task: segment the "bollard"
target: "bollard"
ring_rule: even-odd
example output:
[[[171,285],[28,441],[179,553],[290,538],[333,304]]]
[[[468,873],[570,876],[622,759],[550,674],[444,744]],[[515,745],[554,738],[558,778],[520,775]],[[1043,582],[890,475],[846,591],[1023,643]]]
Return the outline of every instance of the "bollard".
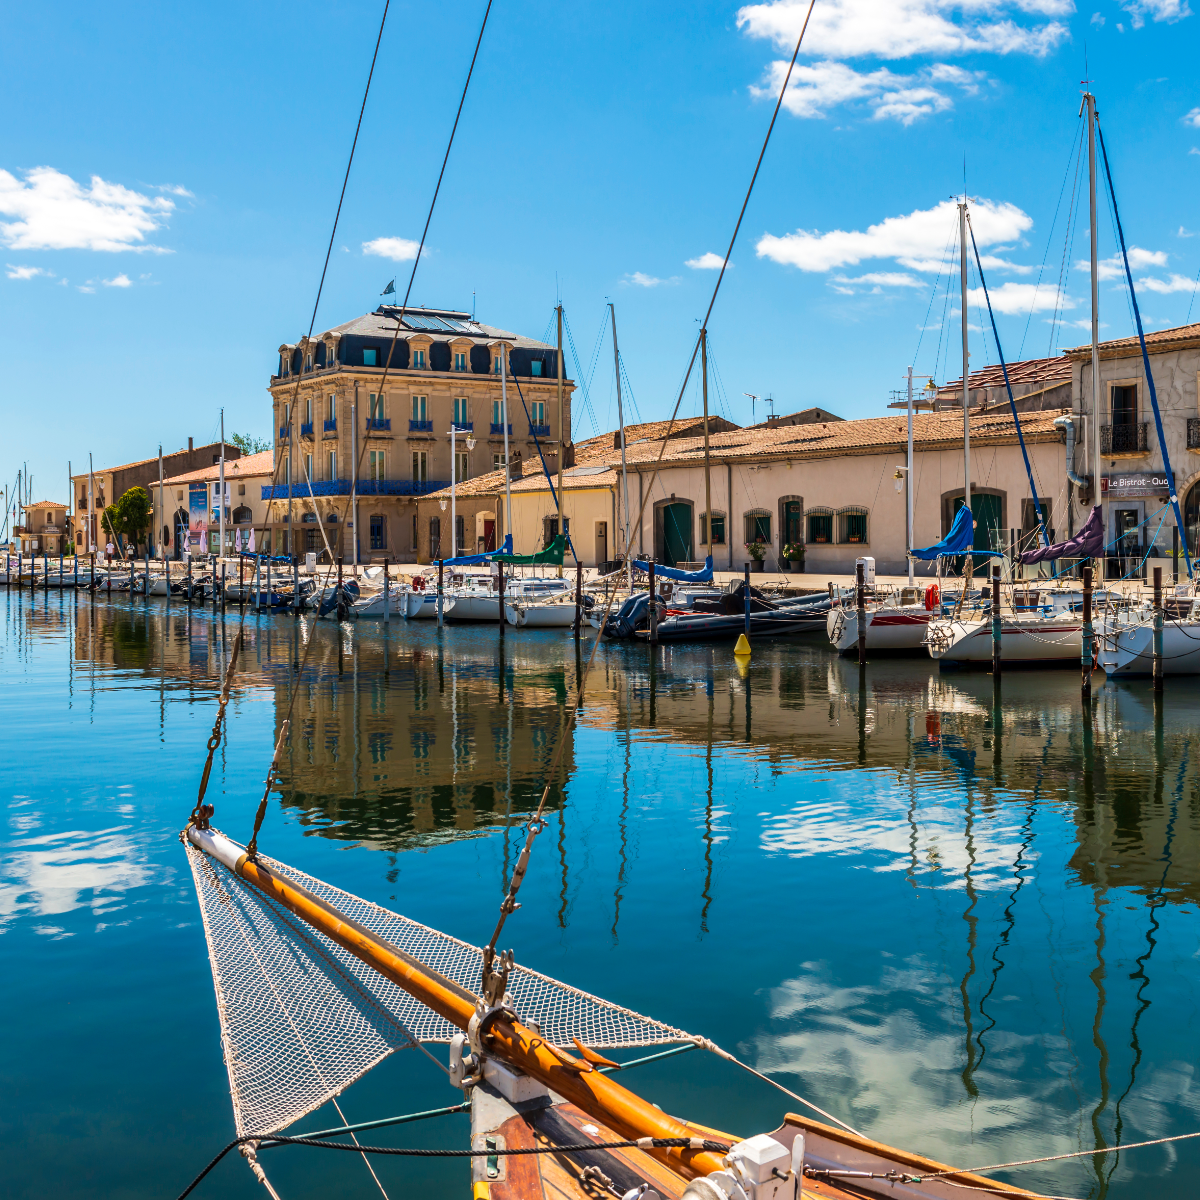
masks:
[[[502,638],[505,633],[506,617],[504,606],[504,590],[505,586],[504,571],[504,566],[503,562],[497,562],[498,570],[497,583],[499,595],[499,613],[500,635]]]
[[[1092,654],[1093,648],[1093,568],[1086,565],[1083,569],[1082,646],[1081,660],[1082,674],[1082,697],[1085,704],[1090,701],[1091,687],[1091,679],[1094,667]]]
[[[994,565],[992,569],[991,608],[992,656],[992,672],[994,677],[998,678],[1001,674],[1002,642],[1002,625],[1000,607],[1000,581],[1001,571],[1000,567]]]
[[[444,565],[443,560],[438,559],[437,605],[437,620],[439,628],[443,627],[444,585]]]
[[[649,641],[651,645],[657,644],[658,638],[657,627],[656,587],[655,563],[652,559],[648,565],[649,580],[648,584],[649,594]]]
[[[858,666],[866,666],[866,609],[865,586],[865,571],[864,564],[858,563],[856,567],[857,644],[858,654]]]
[[[582,588],[583,566],[581,562],[577,560],[576,573],[574,636],[578,642],[581,633],[582,595]]]
[[[1154,615],[1152,679],[1152,690],[1157,693],[1163,691],[1163,616],[1162,593],[1162,569],[1160,565],[1153,568],[1153,593]]]
[[[384,608],[383,619],[386,627],[390,622],[389,563],[389,559],[385,557],[383,569],[383,602]],[[386,657],[385,659],[385,671],[386,669]]]

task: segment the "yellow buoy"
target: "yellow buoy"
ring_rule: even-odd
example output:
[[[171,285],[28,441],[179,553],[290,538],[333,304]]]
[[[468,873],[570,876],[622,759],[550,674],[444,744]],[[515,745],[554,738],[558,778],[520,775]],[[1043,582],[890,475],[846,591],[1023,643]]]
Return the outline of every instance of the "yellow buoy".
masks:
[[[739,637],[735,646],[734,653],[735,657],[750,657],[751,653],[751,646],[749,641],[744,632],[738,636]]]

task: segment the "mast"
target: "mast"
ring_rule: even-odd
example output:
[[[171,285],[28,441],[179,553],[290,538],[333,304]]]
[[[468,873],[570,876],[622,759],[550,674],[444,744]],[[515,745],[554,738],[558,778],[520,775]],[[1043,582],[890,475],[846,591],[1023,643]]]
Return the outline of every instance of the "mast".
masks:
[[[501,382],[502,388],[502,427],[505,462],[505,486],[506,508],[504,531],[507,536],[512,536],[511,483],[511,468],[509,444],[509,428],[507,402],[507,344],[501,341],[500,348]],[[503,606],[503,596],[500,601]],[[512,551],[515,553],[515,544]]]
[[[965,192],[963,200],[959,206],[961,314],[962,362],[964,433],[964,502],[971,517],[972,530],[974,526],[973,511],[971,507],[971,481],[970,458],[969,415],[970,392],[969,385],[968,309],[968,278],[966,232],[967,202]],[[968,582],[973,574],[973,555],[968,551],[965,567],[965,577]]]
[[[355,384],[354,399],[351,406],[351,464],[352,468],[351,481],[351,524],[352,528],[351,545],[352,560],[356,581],[358,560],[357,554],[358,538],[357,509],[357,470],[358,456],[357,439],[358,435],[357,414],[358,380]]]
[[[566,444],[566,432],[564,428],[563,392],[564,386],[563,351],[563,311],[561,303],[556,307],[557,325],[557,395],[559,434],[557,470],[557,490],[559,514],[560,534],[566,535],[566,517],[563,511],[563,461]],[[560,561],[557,572],[559,578],[563,578],[563,566]]]
[[[165,541],[161,540],[162,529],[165,525],[164,494],[163,465],[162,448],[160,443],[158,455],[159,479],[159,499],[157,515],[160,527],[158,531],[160,538],[160,554],[165,570],[166,564],[166,550]],[[222,443],[223,441],[223,427],[222,429]],[[169,593],[169,580],[168,582],[168,595]]]
[[[610,302],[609,306],[612,323],[614,358],[620,434],[623,494],[623,523],[625,535],[625,558],[628,589],[632,595],[632,578],[631,539],[629,517],[629,498],[626,453],[626,440],[624,424],[618,339],[614,304]]]
[[[707,330],[702,326],[701,333],[702,380],[704,451],[705,501],[706,516],[705,521],[706,538],[710,558],[713,546],[712,523],[710,464],[709,423],[707,380]]]
[[[1091,310],[1091,371],[1092,417],[1091,457],[1093,468],[1092,507],[1100,505],[1100,435],[1101,411],[1098,341],[1098,243],[1095,132],[1096,121],[1095,98],[1089,91],[1084,97],[1088,121],[1090,256]]]
[[[913,473],[914,428],[913,423],[913,370],[911,364],[907,371],[907,440],[906,503],[906,530],[908,570],[908,582],[911,587],[914,583],[914,563],[911,554],[913,547],[914,502]]]
[[[95,520],[94,509],[94,478],[92,453],[89,451],[88,485],[88,504],[89,510],[87,522],[89,553],[94,553],[96,549],[94,524]]]

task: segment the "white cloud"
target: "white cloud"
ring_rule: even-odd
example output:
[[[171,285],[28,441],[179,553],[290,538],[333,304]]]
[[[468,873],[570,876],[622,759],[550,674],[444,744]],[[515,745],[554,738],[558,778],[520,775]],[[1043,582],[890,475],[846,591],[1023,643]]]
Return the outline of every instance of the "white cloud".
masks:
[[[96,287],[88,285],[77,285],[77,289],[82,293],[94,294]]]
[[[1032,274],[1034,266],[1014,263],[1009,260],[993,255],[984,254],[979,257],[984,270],[991,270],[1010,271],[1014,273],[1023,275]]]
[[[111,279],[101,281],[105,287],[127,288],[131,287],[132,283],[127,275],[123,273]]]
[[[0,215],[17,219],[0,223],[0,242],[14,250],[81,249],[100,251],[149,251],[166,253],[165,249],[145,243],[145,236],[162,228],[176,205],[164,197],[151,197],[93,176],[87,188],[52,167],[38,167],[26,173],[24,183],[5,170],[0,170]]]
[[[1194,127],[1200,128],[1200,107],[1195,107],[1186,114],[1182,119],[1184,124]]]
[[[781,236],[765,234],[755,247],[759,256],[806,271],[823,272],[873,259],[893,259],[907,269],[917,271],[938,271],[957,222],[957,206],[953,200],[947,200],[928,210],[918,210],[904,216],[890,217],[864,231],[835,230],[825,233],[801,230]],[[970,207],[977,242],[981,247],[1013,242],[1033,226],[1032,218],[1011,203],[980,200]]]
[[[383,257],[397,262],[412,261],[416,258],[420,243],[412,240],[398,237],[381,237],[362,243],[362,254]]]
[[[1130,13],[1132,26],[1136,29],[1143,26],[1147,15],[1156,23],[1166,22],[1173,23],[1192,15],[1187,0],[1126,0],[1121,6]]]
[[[1022,314],[1073,308],[1077,303],[1064,293],[1060,293],[1057,285],[1021,283],[1009,281],[996,288],[990,288],[988,292],[993,311],[1004,314]],[[968,289],[968,302],[982,310],[986,308],[987,302],[983,288]]]
[[[921,55],[944,55],[976,52],[1046,54],[1069,35],[1066,25],[1058,21],[1021,25],[1004,11],[1015,10],[1017,14],[1047,17],[1066,16],[1074,11],[1073,0],[1027,0],[956,3],[952,0],[827,0],[814,8],[805,40],[806,53],[841,58],[867,56],[895,59]],[[737,25],[752,37],[767,39],[791,52],[808,9],[807,0],[769,0],[740,8]],[[1171,4],[1179,0],[1148,0],[1157,4]],[[953,18],[958,12],[964,14],[958,23]]]
[[[1129,264],[1132,271],[1154,267],[1166,267],[1168,254],[1164,251],[1151,251],[1135,246],[1129,246],[1128,251]],[[1106,259],[1099,260],[1097,264],[1097,277],[1101,282],[1124,278],[1125,270],[1121,254],[1117,253]],[[1075,267],[1077,271],[1090,273],[1090,263],[1085,260],[1077,260]]]
[[[1194,280],[1173,272],[1167,280],[1150,277],[1141,278],[1136,281],[1136,286],[1139,290],[1143,290],[1161,294],[1167,294],[1177,292],[1191,292],[1195,286]]]
[[[6,264],[6,274],[9,279],[20,280],[28,280],[38,276],[47,275],[52,274],[43,268],[28,266],[15,266],[10,264]]]
[[[1091,17],[1090,22],[1093,26],[1102,27],[1105,25],[1105,18],[1100,12],[1094,12]]]
[[[690,268],[703,270],[712,269],[720,269],[724,263],[723,257],[713,252],[707,252],[693,259],[686,260],[685,265]]]
[[[641,287],[650,288],[675,285],[680,282],[679,277],[671,277],[666,279],[658,278],[639,271],[626,275],[622,281],[623,284],[630,284]]]
[[[850,277],[843,275],[832,276],[830,282],[836,291],[846,295],[855,294],[860,290],[868,289],[873,293],[880,293],[883,287],[910,287],[919,288],[927,286],[925,282],[908,273],[898,272],[871,272],[858,276]]]
[[[784,100],[785,107],[798,117],[823,117],[828,109],[839,104],[859,102],[870,107],[874,119],[895,119],[908,126],[921,117],[953,107],[953,102],[941,85],[953,85],[968,93],[977,92],[987,76],[981,72],[970,72],[948,64],[938,63],[910,75],[899,75],[883,67],[869,72],[859,72],[842,62],[822,61],[809,66],[796,66]],[[770,65],[767,79],[762,87],[751,87],[751,93],[757,97],[775,97],[786,75],[787,62],[775,62]]]
[[[1194,231],[1190,231],[1181,225],[1178,230],[1176,236],[1182,238],[1190,238],[1196,235]]]
[[[1189,155],[1200,155],[1200,148],[1193,147],[1188,151]]]
[[[183,198],[195,198],[193,193],[181,185],[172,184],[166,185],[157,185],[155,190],[179,196]]]

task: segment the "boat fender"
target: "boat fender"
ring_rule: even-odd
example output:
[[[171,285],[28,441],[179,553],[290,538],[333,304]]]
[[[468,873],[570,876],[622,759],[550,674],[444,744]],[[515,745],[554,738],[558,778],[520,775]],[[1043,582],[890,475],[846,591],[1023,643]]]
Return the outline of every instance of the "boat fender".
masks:
[[[924,606],[927,611],[935,611],[938,607],[940,603],[940,590],[937,584],[933,584],[926,590],[924,598]]]

